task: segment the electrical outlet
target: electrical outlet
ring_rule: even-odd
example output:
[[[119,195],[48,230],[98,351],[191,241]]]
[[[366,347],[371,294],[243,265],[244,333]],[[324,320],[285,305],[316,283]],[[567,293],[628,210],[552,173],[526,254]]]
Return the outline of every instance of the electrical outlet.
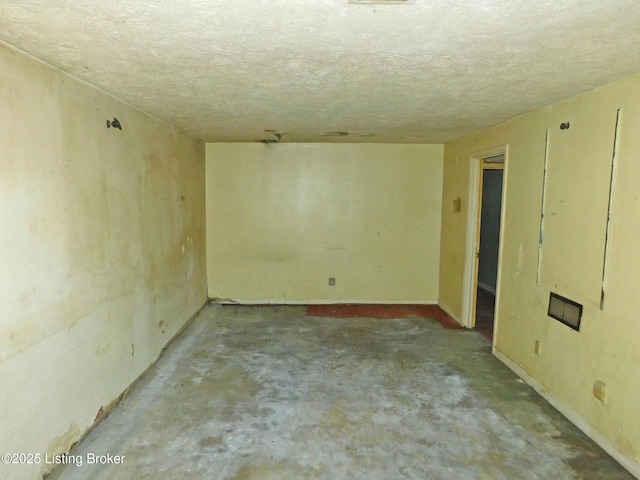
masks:
[[[593,387],[593,393],[594,397],[595,397],[603,403],[606,403],[607,393],[607,388],[606,384],[602,381],[598,380],[594,382]]]
[[[336,282],[335,278],[334,277],[330,277],[328,281],[328,285],[331,286],[335,286]]]
[[[541,351],[541,342],[538,340],[535,341],[534,350],[534,354],[536,355],[540,355]]]

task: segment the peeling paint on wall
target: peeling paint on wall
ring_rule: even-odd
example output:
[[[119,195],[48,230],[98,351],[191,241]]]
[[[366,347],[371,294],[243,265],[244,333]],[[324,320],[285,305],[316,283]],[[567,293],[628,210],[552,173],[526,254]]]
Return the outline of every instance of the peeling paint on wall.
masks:
[[[157,357],[166,343],[206,300],[204,185],[204,144],[187,136],[93,88],[14,50],[4,48],[0,50],[0,204],[0,224],[6,228],[0,239],[0,311],[0,376],[3,380],[0,409],[3,414],[3,451],[64,453],[94,421],[99,407],[111,404]],[[0,465],[0,478],[36,479],[37,469],[24,468],[7,474],[9,466]],[[117,131],[105,128],[104,120],[115,116],[127,127]]]

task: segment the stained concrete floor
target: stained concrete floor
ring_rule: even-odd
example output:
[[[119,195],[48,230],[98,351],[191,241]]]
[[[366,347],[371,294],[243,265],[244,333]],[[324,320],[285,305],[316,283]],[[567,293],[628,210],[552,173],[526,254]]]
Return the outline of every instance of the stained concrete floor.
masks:
[[[88,479],[293,479],[436,479],[575,479],[592,480],[633,478],[490,354],[490,342],[474,331],[444,329],[437,321],[421,319],[388,320],[306,317],[304,307],[248,307],[209,305],[190,327],[173,343],[115,411],[80,444],[74,455],[99,454],[126,455],[122,465],[69,465],[49,476],[63,480]]]

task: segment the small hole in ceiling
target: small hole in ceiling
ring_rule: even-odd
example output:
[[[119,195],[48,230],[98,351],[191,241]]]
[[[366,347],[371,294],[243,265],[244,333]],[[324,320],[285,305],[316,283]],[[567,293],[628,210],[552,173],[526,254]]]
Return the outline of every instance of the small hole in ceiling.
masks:
[[[320,135],[324,136],[345,136],[349,135],[349,132],[341,131],[336,131],[332,132],[325,132]]]

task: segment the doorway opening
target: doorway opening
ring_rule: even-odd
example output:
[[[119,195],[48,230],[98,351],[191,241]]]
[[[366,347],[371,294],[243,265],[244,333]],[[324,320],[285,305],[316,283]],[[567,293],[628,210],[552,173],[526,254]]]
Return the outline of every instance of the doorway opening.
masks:
[[[495,345],[494,340],[498,323],[496,314],[499,297],[500,268],[503,206],[505,191],[503,187],[507,152],[507,147],[503,146],[474,155],[471,159],[471,167],[467,237],[467,251],[465,273],[465,290],[463,302],[463,317],[468,328],[474,329],[487,338]]]
[[[474,329],[491,341],[493,337],[495,310],[495,301],[497,278],[501,215],[504,156],[483,159],[482,164],[480,212],[480,225],[477,254],[478,258],[475,314]]]

